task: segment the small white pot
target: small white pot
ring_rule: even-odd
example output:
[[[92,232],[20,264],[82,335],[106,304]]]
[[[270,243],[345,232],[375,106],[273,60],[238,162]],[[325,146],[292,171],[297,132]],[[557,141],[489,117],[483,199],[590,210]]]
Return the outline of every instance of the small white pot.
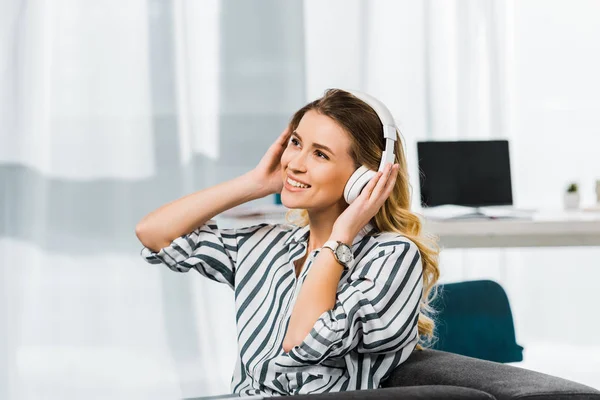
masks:
[[[566,192],[564,195],[564,208],[567,210],[572,210],[577,209],[579,208],[580,200],[580,194],[577,192]]]

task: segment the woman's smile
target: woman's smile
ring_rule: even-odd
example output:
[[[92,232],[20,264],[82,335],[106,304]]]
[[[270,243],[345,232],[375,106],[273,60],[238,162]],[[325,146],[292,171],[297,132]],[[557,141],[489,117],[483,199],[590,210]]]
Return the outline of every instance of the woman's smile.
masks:
[[[305,187],[293,186],[296,185],[301,185],[300,183],[288,177],[287,177],[284,182],[284,186],[288,191],[295,192],[305,191],[311,188],[309,187],[311,186]],[[302,185],[305,186],[307,185]]]

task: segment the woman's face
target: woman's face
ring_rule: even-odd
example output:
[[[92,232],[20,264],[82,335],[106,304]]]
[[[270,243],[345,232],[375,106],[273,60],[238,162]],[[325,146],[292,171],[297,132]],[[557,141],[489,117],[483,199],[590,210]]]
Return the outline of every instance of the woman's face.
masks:
[[[292,133],[281,159],[281,163],[284,185],[281,194],[282,203],[288,208],[313,210],[327,208],[340,202],[343,198],[343,191],[346,183],[355,170],[353,161],[349,153],[351,142],[348,134],[334,120],[315,111],[311,110],[304,114],[296,130]],[[309,188],[299,188],[291,185],[288,178],[307,184]]]

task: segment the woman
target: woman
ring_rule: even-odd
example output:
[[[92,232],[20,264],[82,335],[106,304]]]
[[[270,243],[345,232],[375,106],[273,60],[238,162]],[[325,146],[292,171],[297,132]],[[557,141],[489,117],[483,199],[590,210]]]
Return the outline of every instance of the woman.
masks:
[[[432,314],[428,304],[435,296],[433,288],[439,276],[437,244],[422,236],[420,219],[410,211],[410,188],[403,148],[396,132],[394,148],[395,163],[373,177],[355,199],[347,201],[343,191],[350,177],[361,165],[377,172],[385,145],[381,121],[376,111],[362,100],[346,91],[331,89],[321,98],[297,111],[288,126],[253,170],[237,178],[183,197],[152,212],[137,225],[136,234],[143,244],[142,255],[149,263],[164,263],[174,271],[186,272],[193,268],[210,279],[227,284],[235,293],[239,353],[231,384],[231,391],[242,396],[253,395],[269,396],[378,388],[392,370],[405,361],[413,350],[433,337],[434,322],[426,313]],[[281,201],[290,211],[301,210],[293,224],[260,224],[240,229],[219,229],[212,217],[232,207],[275,193],[281,193]]]

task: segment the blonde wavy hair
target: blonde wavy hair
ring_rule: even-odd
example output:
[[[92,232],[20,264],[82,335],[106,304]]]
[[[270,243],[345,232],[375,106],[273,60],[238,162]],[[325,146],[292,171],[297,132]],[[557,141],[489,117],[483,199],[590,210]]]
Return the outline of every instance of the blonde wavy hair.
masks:
[[[411,188],[403,146],[398,133],[395,148],[395,162],[399,164],[398,176],[392,192],[381,208],[371,221],[377,232],[398,232],[416,244],[420,252],[423,269],[423,286],[418,323],[419,342],[416,347],[419,351],[435,342],[435,322],[433,317],[437,311],[430,304],[438,296],[436,283],[439,278],[439,249],[437,237],[423,232],[421,220],[418,215],[410,211]],[[378,170],[385,143],[381,121],[375,111],[366,103],[349,93],[339,89],[327,89],[323,97],[312,102],[303,107],[294,114],[289,124],[291,131],[295,130],[306,112],[312,110],[331,118],[344,128],[351,138],[350,155],[355,162],[355,167],[359,168],[362,164],[374,171]],[[306,226],[309,222],[307,210],[292,209],[286,213],[286,222],[299,226]]]

